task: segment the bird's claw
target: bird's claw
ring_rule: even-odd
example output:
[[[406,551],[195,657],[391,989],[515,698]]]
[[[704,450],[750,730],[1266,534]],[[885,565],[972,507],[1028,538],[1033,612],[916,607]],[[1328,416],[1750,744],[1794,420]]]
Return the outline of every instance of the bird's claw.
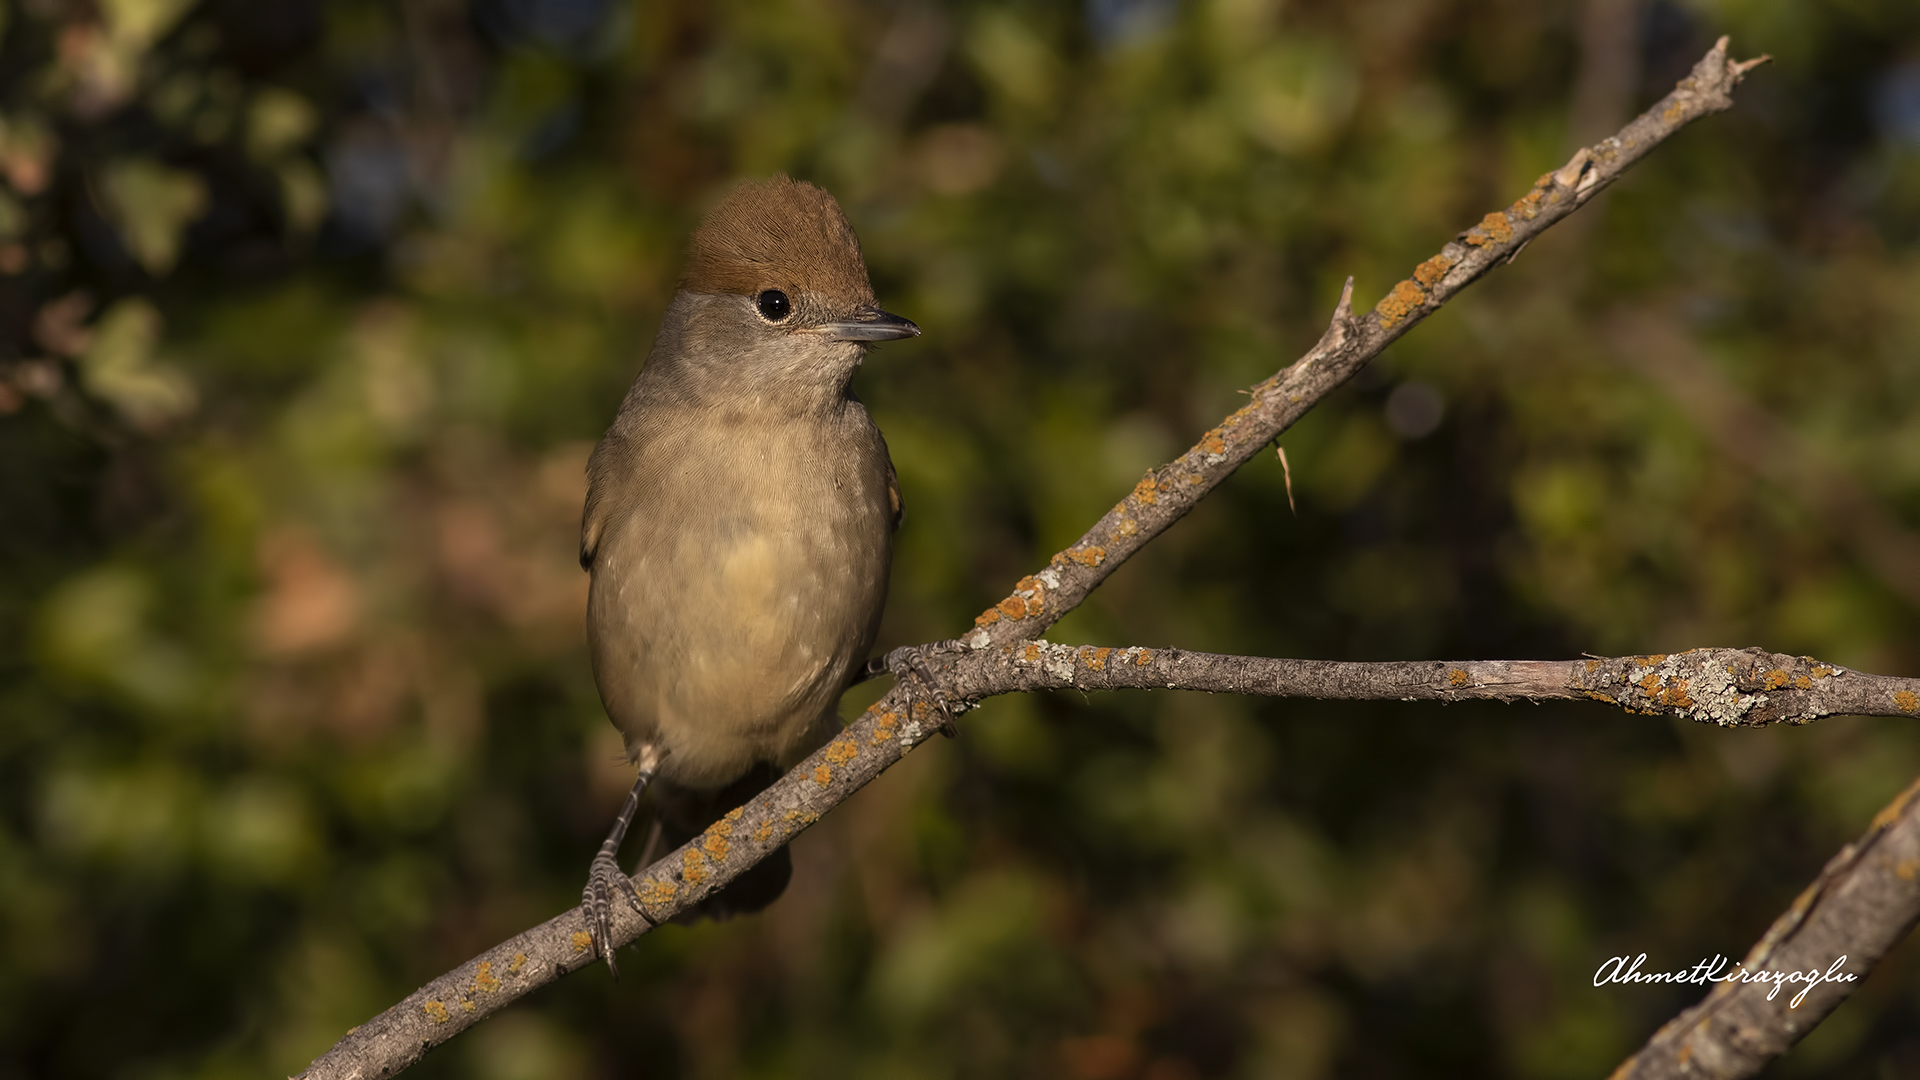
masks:
[[[614,894],[623,897],[635,912],[645,917],[637,890],[632,881],[620,868],[613,852],[603,849],[592,861],[588,881],[583,893],[583,909],[596,954],[605,960],[614,978],[619,979],[611,933],[611,919],[612,901]]]
[[[931,657],[959,646],[954,640],[925,645],[900,647],[891,651],[880,661],[906,695],[909,715],[916,704],[925,699],[941,719],[940,732],[949,738],[956,737],[958,733],[954,723],[955,713],[945,691],[935,679],[929,662]]]

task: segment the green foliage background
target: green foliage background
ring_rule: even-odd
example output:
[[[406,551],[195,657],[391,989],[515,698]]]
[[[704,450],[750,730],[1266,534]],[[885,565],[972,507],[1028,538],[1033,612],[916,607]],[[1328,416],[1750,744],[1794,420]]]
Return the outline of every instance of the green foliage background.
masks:
[[[1893,674],[1920,666],[1920,24],[1911,0],[1348,0],[810,2],[13,0],[0,9],[0,1077],[239,1077],[293,1073],[345,1031],[477,950],[575,903],[588,861],[630,780],[588,677],[574,549],[586,456],[644,354],[699,210],[737,177],[786,170],[834,190],[861,232],[881,301],[925,327],[923,339],[876,350],[857,384],[887,434],[909,504],[883,646],[950,636],[1319,335],[1346,274],[1369,305],[1454,234],[1662,92],[1724,31],[1740,56],[1771,52],[1732,112],[1685,132],[1599,201],[1413,334],[1285,437],[1297,513],[1275,457],[1260,458],[1054,631],[1053,639],[1328,658],[1551,657],[1754,644]],[[1741,951],[1920,765],[1912,721],[1839,718],[1802,730],[1722,731],[1580,707],[1313,704],[1158,694],[995,700],[802,838],[793,890],[763,917],[647,935],[614,985],[600,968],[571,977],[429,1056],[419,1076],[1598,1077],[1700,991],[1590,986],[1607,957],[1645,952],[1656,969]],[[1913,1075],[1920,1065],[1920,968],[1906,945],[1774,1075]]]

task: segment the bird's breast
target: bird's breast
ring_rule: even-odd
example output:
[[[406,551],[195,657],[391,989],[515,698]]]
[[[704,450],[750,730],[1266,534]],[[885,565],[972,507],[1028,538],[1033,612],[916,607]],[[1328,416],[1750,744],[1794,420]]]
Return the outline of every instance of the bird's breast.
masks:
[[[675,771],[712,772],[705,780],[725,783],[727,769],[785,757],[783,750],[831,709],[852,670],[871,647],[884,601],[891,546],[886,454],[876,432],[844,432],[807,425],[720,425],[721,431],[689,431],[674,453],[660,445],[644,446],[627,468],[634,497],[615,501],[594,564],[588,617],[597,677],[613,720],[633,739],[660,738],[681,759]]]

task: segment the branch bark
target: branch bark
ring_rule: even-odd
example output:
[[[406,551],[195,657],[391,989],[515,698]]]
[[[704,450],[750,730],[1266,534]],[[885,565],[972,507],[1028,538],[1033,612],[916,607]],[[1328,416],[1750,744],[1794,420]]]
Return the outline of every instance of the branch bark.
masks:
[[[1877,675],[1758,649],[1698,649],[1676,654],[1563,660],[1348,662],[1260,658],[1160,649],[1057,645],[1042,641],[953,654],[935,669],[940,682],[971,702],[999,694],[1052,689],[1176,689],[1264,696],[1363,700],[1588,699],[1616,705],[1631,713],[1675,716],[1725,727],[1754,727],[1780,723],[1800,725],[1831,715],[1915,716],[1920,713],[1920,679]]]
[[[1807,1034],[1854,992],[1878,961],[1912,929],[1920,914],[1920,798],[1918,779],[1876,815],[1863,837],[1842,849],[1752,948],[1737,971],[1818,973],[1822,977],[1797,998],[1808,982],[1785,984],[1757,981],[1722,981],[1699,1003],[1663,1025],[1640,1051],[1617,1067],[1610,1080],[1726,1080],[1753,1075]]]
[[[1687,123],[1732,107],[1732,91],[1763,58],[1733,63],[1723,37],[1670,94],[1611,138],[1578,152],[1505,210],[1492,212],[1418,267],[1366,315],[1354,316],[1350,279],[1328,330],[1310,353],[1252,389],[1252,399],[1173,462],[1154,470],[1077,541],[980,616],[964,639],[934,657],[935,678],[953,700],[974,696],[954,681],[973,671],[1023,672],[1027,648],[1057,650],[1036,640],[1134,553],[1184,515],[1205,495],[1400,336],[1555,223],[1575,211]],[[616,904],[612,941],[621,947],[714,891],[790,840],[937,731],[942,721],[897,686],[841,734],[761,795],[634,878],[646,916]],[[391,1077],[455,1035],[519,997],[595,960],[582,912],[576,907],[485,952],[430,982],[344,1037],[300,1075],[314,1079]],[[1215,665],[1198,664],[1195,654],[1168,651],[1162,662],[1190,664],[1195,678],[1208,669],[1225,683],[1193,688],[1257,692],[1252,677],[1226,673],[1237,664],[1298,665],[1312,662],[1220,657]],[[1381,695],[1343,694],[1324,688],[1314,696],[1410,697],[1418,680],[1402,672],[1380,674]],[[1343,664],[1321,672],[1358,687]],[[1295,682],[1270,673],[1271,687],[1300,686]]]

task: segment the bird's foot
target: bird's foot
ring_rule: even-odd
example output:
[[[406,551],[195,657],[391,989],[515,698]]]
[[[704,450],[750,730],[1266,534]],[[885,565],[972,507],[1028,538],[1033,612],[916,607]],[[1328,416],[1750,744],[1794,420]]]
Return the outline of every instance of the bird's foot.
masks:
[[[623,897],[630,907],[644,919],[645,915],[637,890],[632,881],[620,868],[614,852],[604,849],[593,858],[587,884],[583,891],[582,905],[596,954],[605,960],[614,978],[619,979],[611,933],[611,916],[613,897]]]
[[[909,716],[913,714],[918,706],[925,705],[940,718],[940,732],[950,738],[958,736],[954,722],[956,713],[944,690],[934,676],[931,660],[938,655],[962,647],[959,641],[943,641],[925,645],[900,647],[888,653],[880,662],[907,696]]]

